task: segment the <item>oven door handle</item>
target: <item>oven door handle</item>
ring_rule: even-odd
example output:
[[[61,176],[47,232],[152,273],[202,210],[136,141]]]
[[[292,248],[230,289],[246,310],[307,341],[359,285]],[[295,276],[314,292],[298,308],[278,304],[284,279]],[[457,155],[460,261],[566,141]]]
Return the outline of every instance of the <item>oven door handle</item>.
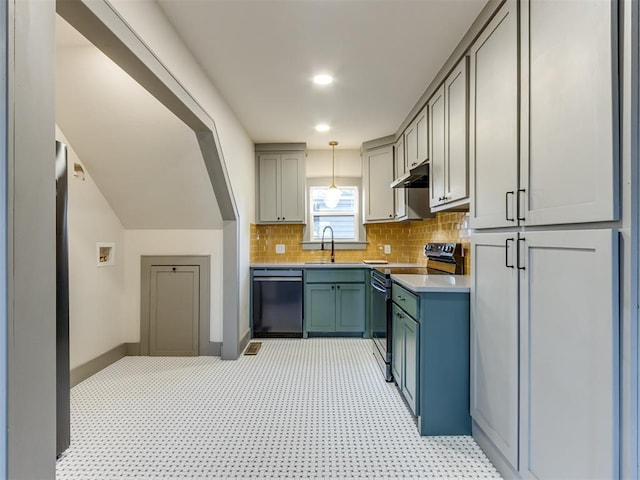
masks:
[[[371,282],[371,286],[376,290],[382,293],[386,294],[386,289],[381,287],[377,284],[373,282]]]

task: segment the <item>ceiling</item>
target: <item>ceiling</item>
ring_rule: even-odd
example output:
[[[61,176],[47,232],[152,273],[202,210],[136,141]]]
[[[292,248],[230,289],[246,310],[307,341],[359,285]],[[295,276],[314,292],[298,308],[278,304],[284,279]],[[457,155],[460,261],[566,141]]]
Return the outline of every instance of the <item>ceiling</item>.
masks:
[[[255,142],[306,142],[309,148],[328,148],[328,140],[339,140],[341,148],[358,148],[362,142],[395,133],[486,3],[485,0],[155,0]],[[331,73],[336,78],[332,86],[316,87],[310,80],[317,73]],[[330,123],[332,130],[326,133],[317,133],[313,127],[320,122]]]
[[[212,186],[194,132],[120,68],[90,43],[66,22],[58,16],[56,26],[56,122],[74,149],[125,228],[130,229],[221,229],[222,220]]]

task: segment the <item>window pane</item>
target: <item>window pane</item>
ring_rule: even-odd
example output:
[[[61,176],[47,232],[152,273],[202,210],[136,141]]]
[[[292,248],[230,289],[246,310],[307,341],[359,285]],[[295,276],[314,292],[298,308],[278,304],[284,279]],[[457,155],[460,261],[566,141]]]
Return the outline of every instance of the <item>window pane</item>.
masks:
[[[335,240],[341,239],[343,240],[347,239],[352,240],[356,239],[355,224],[355,217],[351,215],[330,216],[326,215],[314,215],[313,220],[313,239],[321,239],[323,230],[327,225],[333,228]],[[329,230],[325,234],[325,240],[331,240],[331,234]]]
[[[339,202],[335,208],[328,208],[324,203],[325,193],[328,189],[328,187],[310,187],[311,207],[313,213],[357,213],[357,187],[339,187],[342,193]]]

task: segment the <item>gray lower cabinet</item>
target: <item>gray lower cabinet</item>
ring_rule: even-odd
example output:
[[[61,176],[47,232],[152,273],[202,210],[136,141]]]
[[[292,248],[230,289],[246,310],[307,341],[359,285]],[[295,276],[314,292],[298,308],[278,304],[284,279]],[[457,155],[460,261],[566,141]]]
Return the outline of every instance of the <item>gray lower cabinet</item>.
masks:
[[[324,269],[320,270],[308,270],[306,274],[304,318],[304,333],[330,333],[341,334],[364,333],[365,329],[366,306],[365,271],[360,269],[356,270],[337,270]]]
[[[439,292],[415,293],[394,282],[392,286],[393,339],[392,370],[397,385],[408,405],[418,418],[418,429],[421,435],[469,435],[471,431],[471,421],[469,410],[469,292]]]
[[[477,234],[472,238],[472,266],[471,410],[474,422],[474,437],[503,475],[527,478],[619,478],[619,379],[618,240],[615,230],[597,230],[547,231]]]

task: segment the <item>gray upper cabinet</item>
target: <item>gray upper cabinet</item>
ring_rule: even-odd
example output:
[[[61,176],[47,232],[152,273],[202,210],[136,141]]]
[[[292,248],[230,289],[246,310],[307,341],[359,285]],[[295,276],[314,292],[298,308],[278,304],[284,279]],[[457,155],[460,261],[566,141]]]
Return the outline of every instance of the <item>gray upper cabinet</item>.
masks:
[[[507,0],[470,49],[470,188],[471,192],[470,223],[471,228],[487,228],[523,225],[544,225],[612,221],[619,218],[618,86],[618,1],[569,2],[521,1],[520,6],[520,40],[518,44],[517,3]]]
[[[521,106],[521,153],[520,200],[524,225],[534,225],[609,221],[618,219],[618,100],[617,1],[563,2],[521,1],[521,98],[526,99]]]
[[[394,175],[396,179],[404,175],[406,166],[405,157],[404,140],[404,136],[401,136],[394,145]],[[403,187],[393,189],[395,197],[395,219],[405,219],[407,214],[406,191]]]
[[[444,87],[446,108],[445,112],[446,150],[445,158],[444,201],[448,207],[458,206],[468,203],[468,77],[467,73],[468,57],[464,57],[445,81]]]
[[[364,150],[363,157],[364,214],[364,223],[371,222],[391,221],[395,220],[394,192],[390,187],[394,177],[393,145],[387,145]]]
[[[305,151],[294,151],[281,153],[258,153],[258,213],[258,223],[305,223]]]
[[[446,147],[445,98],[444,92],[445,90],[443,84],[431,98],[428,103],[429,123],[429,148],[430,166],[429,170],[430,188],[430,193],[431,197],[430,202],[432,208],[443,203],[445,199]]]
[[[427,108],[425,107],[416,117],[406,129],[404,133],[404,143],[406,163],[405,172],[428,160],[428,131]]]
[[[400,136],[396,142],[394,146],[394,176],[396,179],[402,176],[406,173],[406,158],[404,144],[404,136]]]
[[[512,0],[507,0],[499,10],[470,48],[470,111],[469,128],[470,166],[470,228],[504,227],[517,225],[515,199],[518,187],[518,30],[516,2]]]
[[[424,219],[433,216],[429,209],[429,189],[423,188],[394,188],[395,208],[394,220],[398,221]],[[405,173],[405,161],[404,136],[400,136],[394,146],[394,169],[396,179]]]

